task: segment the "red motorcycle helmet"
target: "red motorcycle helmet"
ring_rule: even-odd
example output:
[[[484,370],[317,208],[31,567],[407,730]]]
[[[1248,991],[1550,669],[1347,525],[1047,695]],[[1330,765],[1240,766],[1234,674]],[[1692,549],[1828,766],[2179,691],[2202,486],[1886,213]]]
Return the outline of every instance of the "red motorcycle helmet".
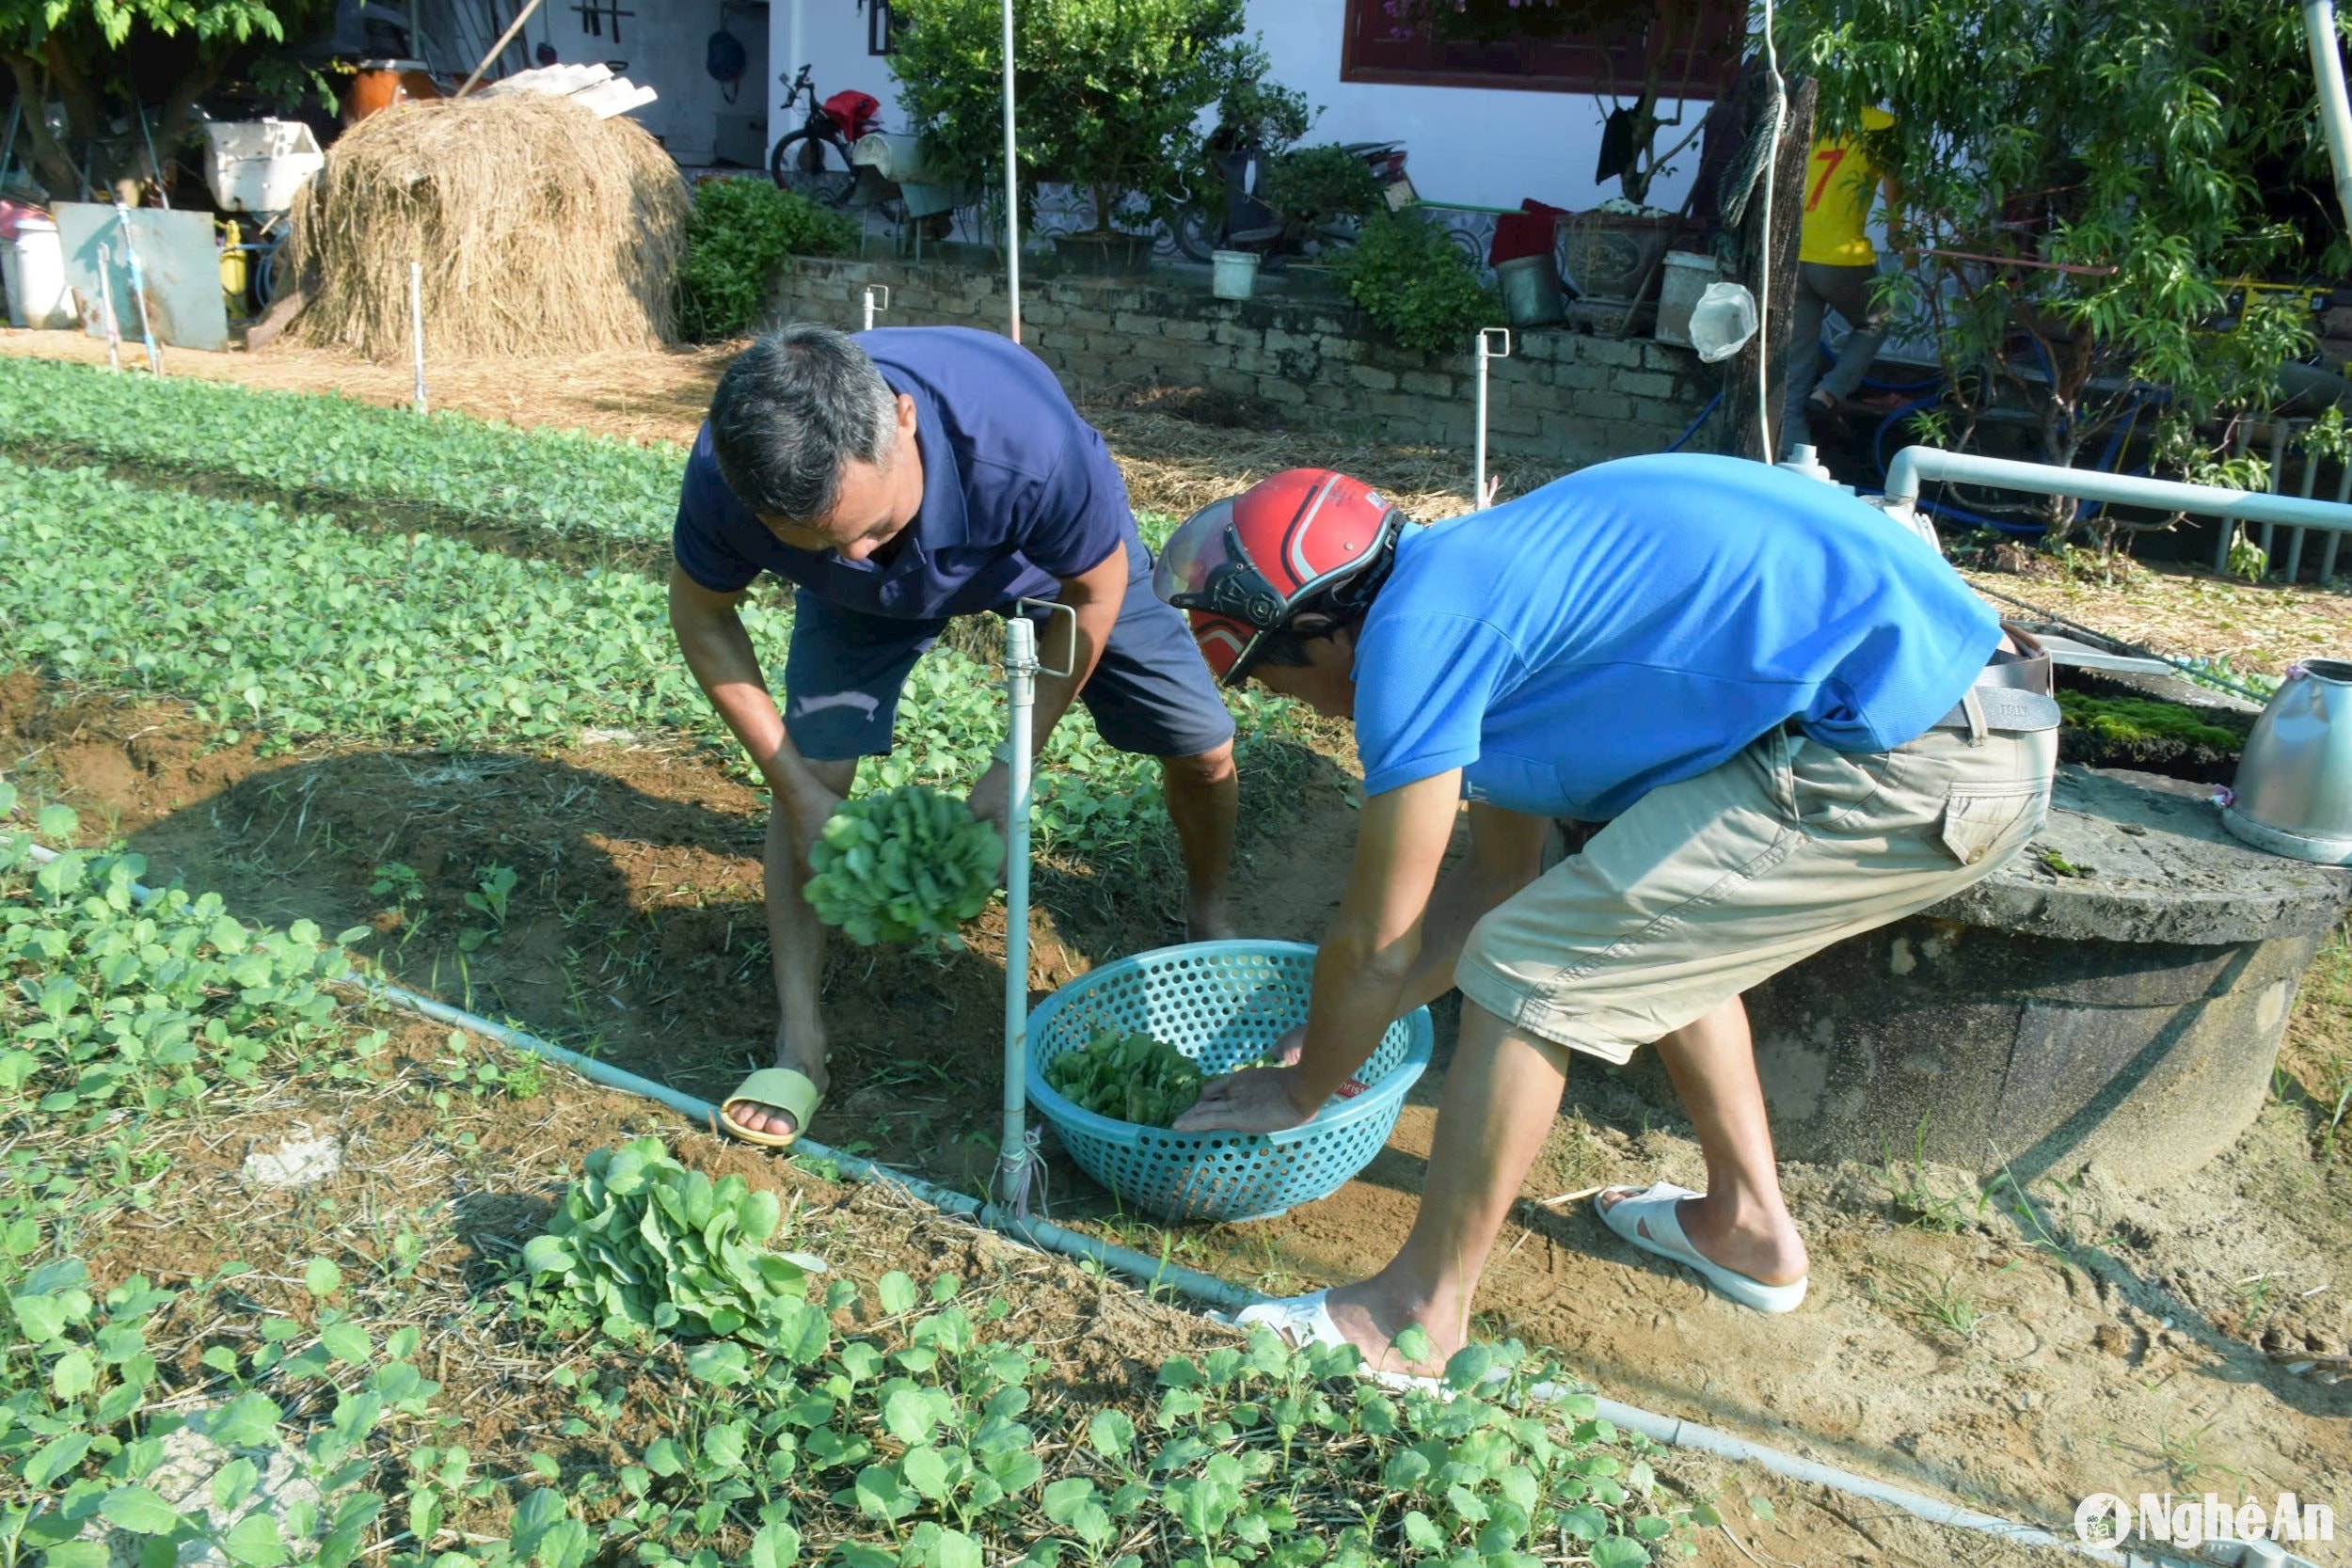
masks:
[[[1169,537],[1154,568],[1153,590],[1167,602],[1187,611],[1197,643],[1219,685],[1232,686],[1246,678],[1267,633],[1286,626],[1310,610],[1342,614],[1366,604],[1387,574],[1399,531],[1406,520],[1385,498],[1359,481],[1331,470],[1301,468],[1272,475],[1240,495],[1213,503],[1191,517]]]

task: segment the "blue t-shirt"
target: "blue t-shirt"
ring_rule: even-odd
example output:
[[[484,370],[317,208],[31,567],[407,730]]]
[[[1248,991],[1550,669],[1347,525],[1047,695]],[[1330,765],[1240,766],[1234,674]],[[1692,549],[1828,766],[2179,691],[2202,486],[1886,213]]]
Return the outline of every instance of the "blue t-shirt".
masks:
[[[1361,629],[1355,663],[1357,736],[1368,793],[1377,794],[1461,767],[1470,798],[1533,815],[1609,820],[1653,789],[1708,770],[1792,718],[1808,736],[1848,752],[1882,752],[1918,736],[1958,702],[1999,642],[1998,620],[1930,545],[1864,502],[1819,482],[1752,461],[1691,454],[1642,457],[1590,467],[1510,503],[1408,532]]]
[[[920,510],[887,560],[848,561],[830,551],[802,551],[783,546],[728,489],[715,462],[707,422],[698,435],[688,462],[674,533],[675,559],[691,578],[714,592],[736,593],[769,570],[845,609],[895,619],[930,620],[1002,609],[1019,597],[1057,597],[1060,580],[1094,568],[1136,533],[1122,479],[1097,432],[1083,420],[1042,361],[1005,338],[964,327],[877,329],[855,337],[894,390],[914,398],[925,484]]]

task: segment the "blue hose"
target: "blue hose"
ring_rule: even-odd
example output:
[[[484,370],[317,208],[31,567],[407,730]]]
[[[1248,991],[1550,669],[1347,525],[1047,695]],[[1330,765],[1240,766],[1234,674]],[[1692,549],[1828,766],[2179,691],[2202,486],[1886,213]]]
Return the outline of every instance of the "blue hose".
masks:
[[[1719,389],[1678,437],[1663,451],[1669,453],[1678,451],[1695,435],[1721,404],[1724,393]]]

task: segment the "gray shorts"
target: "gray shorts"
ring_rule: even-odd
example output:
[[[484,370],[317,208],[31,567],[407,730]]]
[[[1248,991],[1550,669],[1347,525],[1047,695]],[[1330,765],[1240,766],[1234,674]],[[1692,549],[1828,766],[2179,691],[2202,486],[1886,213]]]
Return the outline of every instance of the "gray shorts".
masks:
[[[917,658],[931,646],[946,624],[945,620],[900,620],[868,615],[834,606],[803,588],[796,592],[794,620],[786,666],[784,717],[794,749],[810,761],[835,761],[890,752],[900,689]],[[1119,751],[1157,757],[1185,757],[1211,752],[1232,739],[1235,728],[1181,612],[1159,599],[1151,587],[1151,559],[1138,541],[1128,541],[1130,577],[1119,618],[1093,673],[1079,694],[1104,739]]]

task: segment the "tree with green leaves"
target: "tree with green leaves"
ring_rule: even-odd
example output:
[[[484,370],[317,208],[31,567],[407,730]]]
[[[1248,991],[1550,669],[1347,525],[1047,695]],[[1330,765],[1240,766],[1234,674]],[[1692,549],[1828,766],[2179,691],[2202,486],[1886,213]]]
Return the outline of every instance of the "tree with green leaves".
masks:
[[[13,76],[21,106],[18,147],[38,179],[58,198],[114,181],[140,164],[111,152],[116,117],[131,118],[135,104],[147,109],[151,135],[159,152],[177,145],[191,128],[198,103],[234,73],[247,73],[262,89],[291,97],[310,81],[281,50],[291,38],[326,12],[327,0],[0,0],[0,57]],[[63,111],[62,132],[48,123],[52,104]],[[141,141],[135,126],[121,144],[126,152]],[[130,66],[135,55],[142,63],[135,85]]]
[[[1883,104],[1896,123],[1866,143],[1902,191],[1898,273],[1889,279],[1899,335],[1932,344],[1947,387],[1943,407],[1914,420],[1915,433],[1947,446],[1982,444],[2000,417],[2025,416],[2022,455],[2055,464],[2118,462],[2143,449],[2156,470],[2240,483],[2260,482],[2260,469],[2227,460],[2221,422],[2276,407],[2281,366],[2309,350],[2312,329],[2303,294],[2242,289],[2242,281],[2342,276],[2352,254],[2337,215],[2290,194],[2329,177],[2298,8],[2264,0],[1784,0],[1777,12],[1782,68],[1819,77],[1820,130],[1858,133],[1865,106]],[[2074,503],[2054,500],[2017,513],[2048,524],[2053,547],[2075,531]]]
[[[1167,221],[1190,194],[1205,153],[1199,123],[1204,110],[1241,91],[1263,61],[1245,39],[1243,0],[1025,0],[1016,8],[1016,124],[1023,182],[1069,182],[1092,197],[1099,232],[1112,230],[1123,210]],[[992,189],[1003,177],[1001,0],[898,0],[892,12],[905,24],[890,63],[915,132],[925,137],[929,156],[950,182]]]

